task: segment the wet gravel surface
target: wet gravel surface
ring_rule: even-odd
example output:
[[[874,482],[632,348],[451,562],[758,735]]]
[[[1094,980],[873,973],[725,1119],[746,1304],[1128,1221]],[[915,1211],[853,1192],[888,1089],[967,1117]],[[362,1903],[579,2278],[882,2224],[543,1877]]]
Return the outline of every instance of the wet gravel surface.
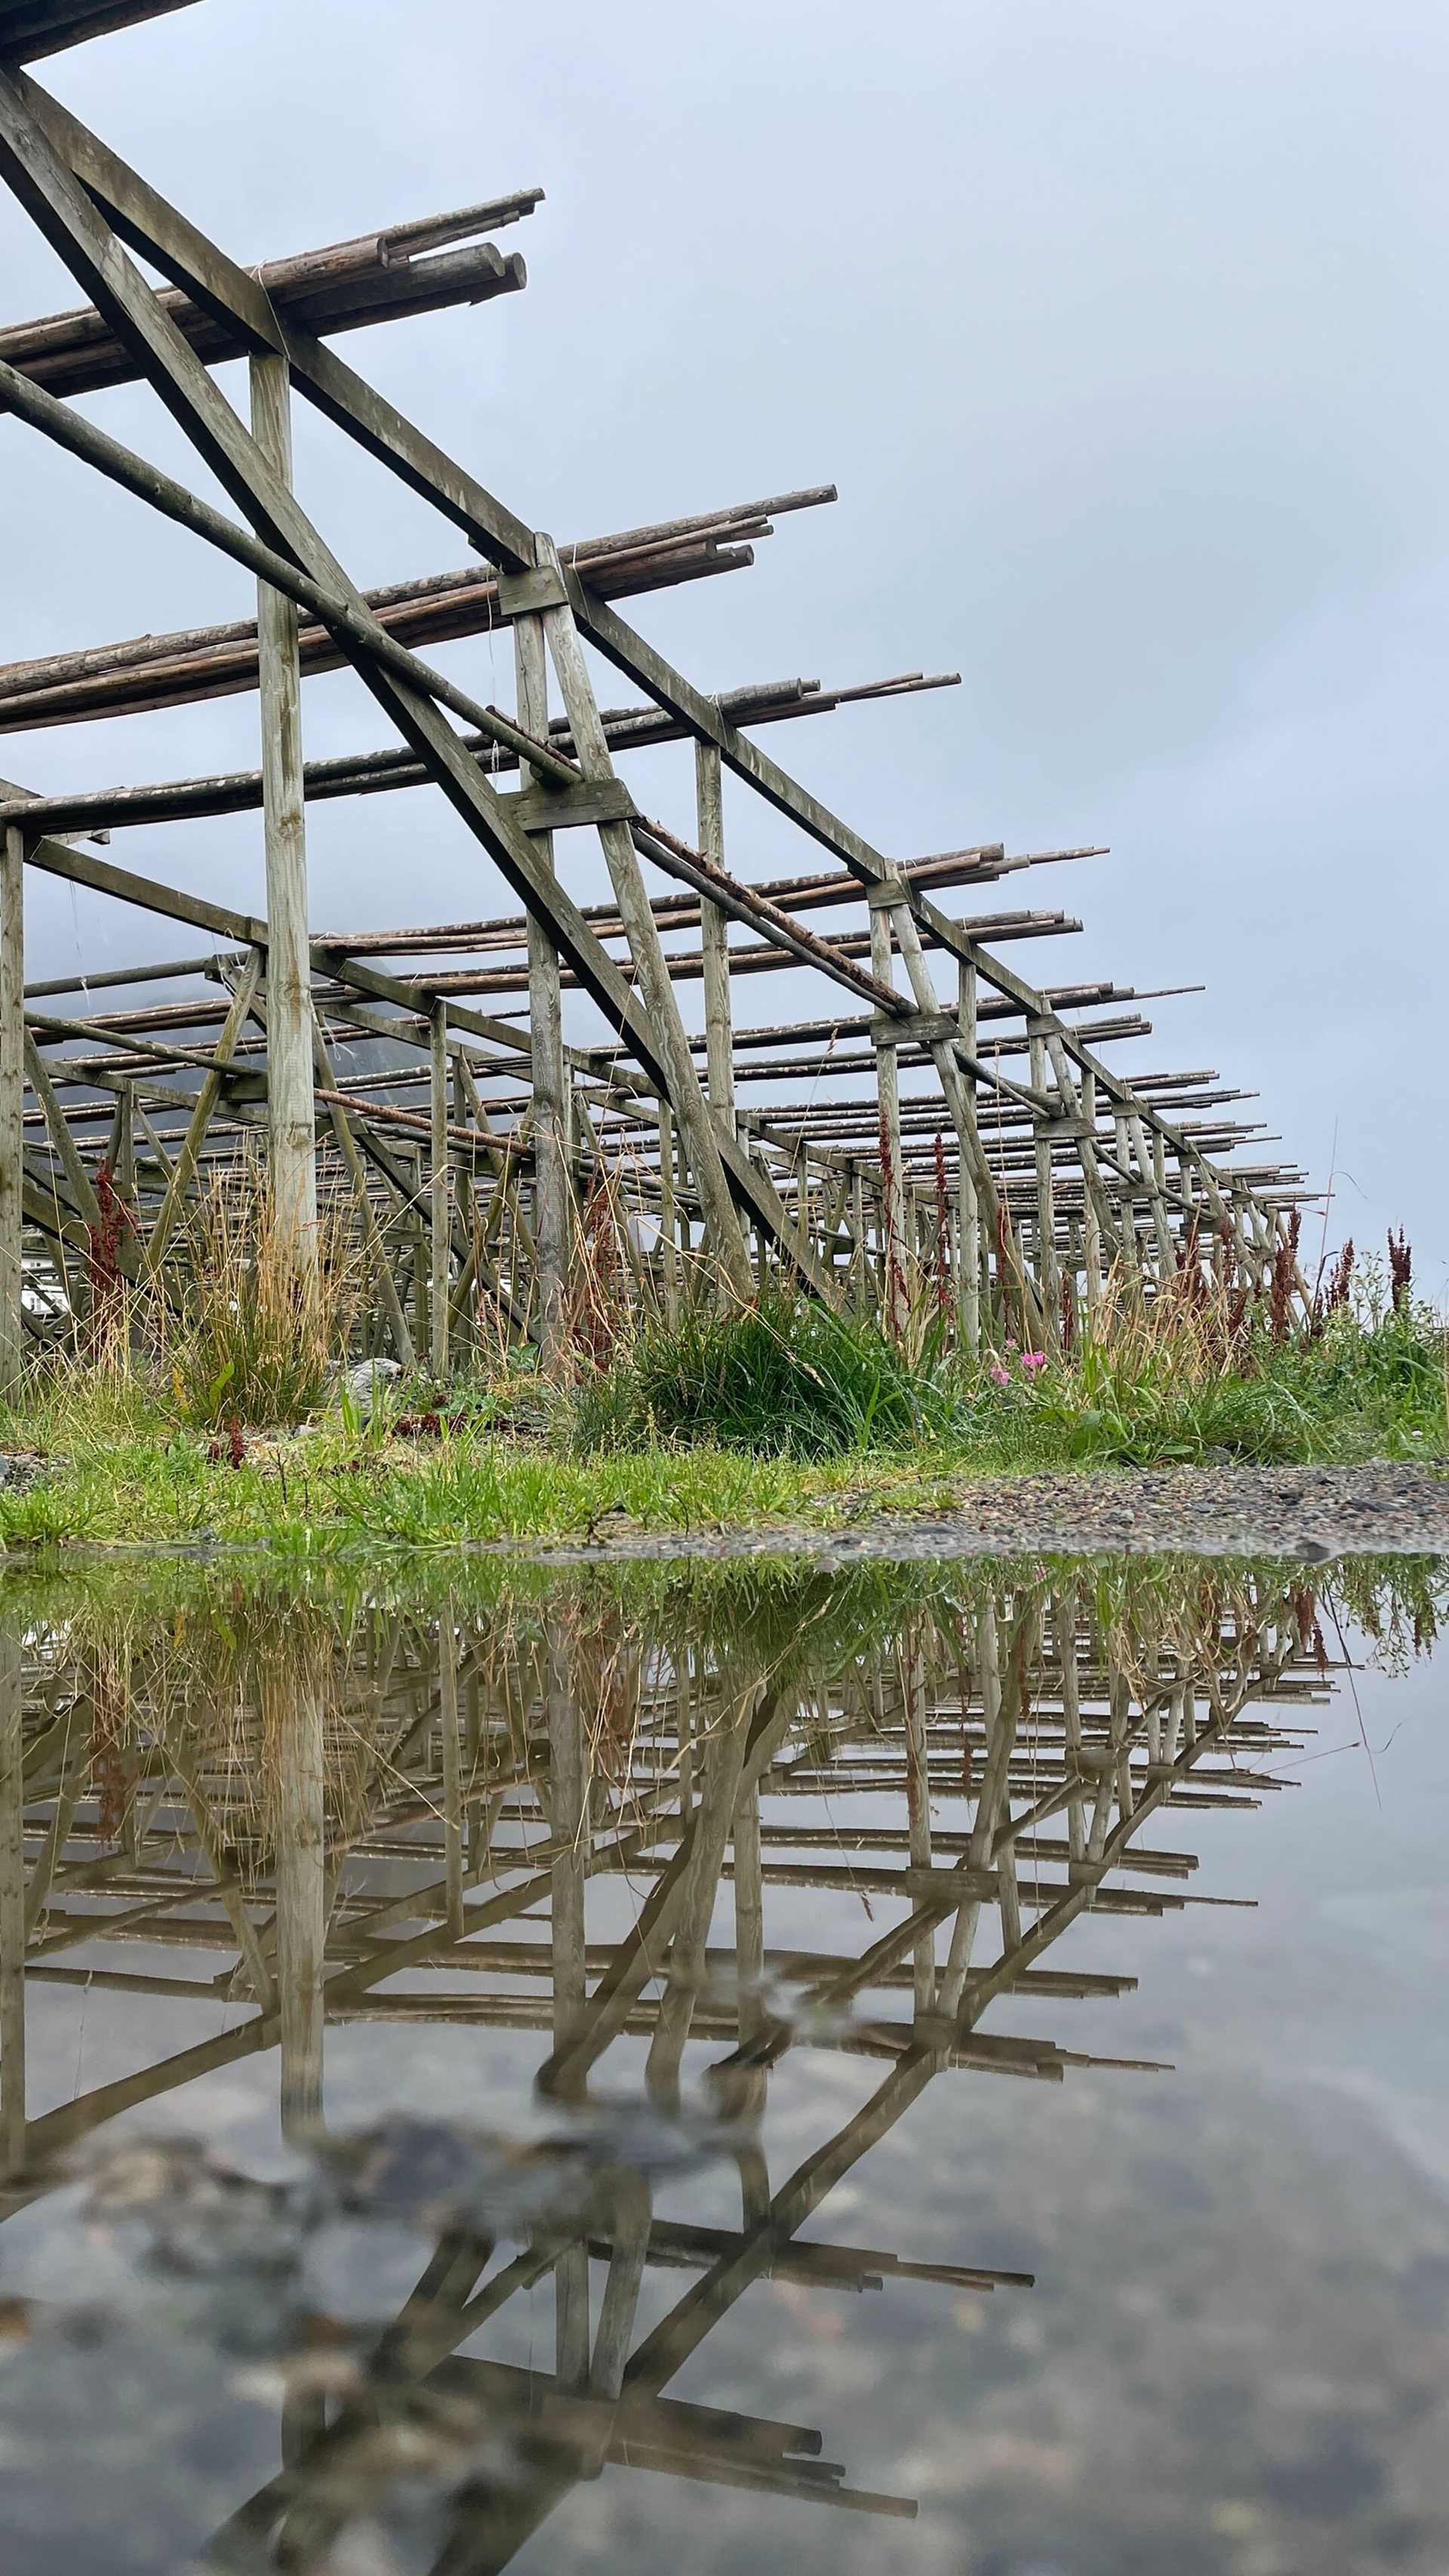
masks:
[[[1268,1555],[1315,1561],[1351,1554],[1449,1554],[1449,1478],[1412,1465],[1370,1464],[1352,1467],[1225,1467],[1048,1474],[985,1481],[961,1490],[950,1508],[879,1514],[863,1493],[860,1520],[828,1531],[780,1522],[745,1531],[646,1532],[621,1515],[603,1514],[582,1542],[528,1545],[529,1556],[562,1563],[626,1556],[806,1554],[827,1565],[861,1559],[1014,1555],[1018,1553]]]

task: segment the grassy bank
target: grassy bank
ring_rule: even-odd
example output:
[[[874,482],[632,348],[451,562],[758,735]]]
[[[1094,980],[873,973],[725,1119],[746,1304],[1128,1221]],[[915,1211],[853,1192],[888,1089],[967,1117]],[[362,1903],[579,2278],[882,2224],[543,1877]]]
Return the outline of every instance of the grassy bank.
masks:
[[[308,1420],[277,1430],[249,1419],[267,1388],[224,1366],[194,1378],[127,1363],[52,1366],[0,1420],[0,1450],[33,1454],[38,1471],[28,1483],[0,1485],[0,1545],[254,1543],[293,1558],[515,1538],[605,1534],[623,1527],[695,1532],[796,1521],[828,1527],[888,1510],[946,1508],[969,1481],[1060,1467],[1411,1460],[1449,1470],[1449,1339],[1427,1310],[1375,1300],[1371,1280],[1356,1305],[1344,1302],[1295,1334],[1232,1319],[1202,1300],[1114,1312],[1102,1337],[1068,1354],[1005,1349],[968,1363],[924,1335],[912,1354],[822,1309],[766,1304],[727,1315],[700,1311],[641,1332],[609,1361],[550,1388],[521,1366],[461,1376],[444,1388],[394,1381],[365,1420],[356,1402],[312,1389]]]

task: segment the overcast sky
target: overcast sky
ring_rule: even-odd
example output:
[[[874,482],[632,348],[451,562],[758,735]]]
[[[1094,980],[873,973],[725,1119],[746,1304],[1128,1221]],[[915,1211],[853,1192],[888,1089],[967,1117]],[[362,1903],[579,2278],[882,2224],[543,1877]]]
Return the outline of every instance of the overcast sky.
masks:
[[[845,684],[909,668],[961,670],[959,690],[815,720],[763,738],[840,811],[893,855],[1002,839],[1010,850],[1103,841],[1111,856],[1006,881],[1000,899],[1080,914],[1083,935],[1008,953],[1038,978],[1209,987],[1153,1008],[1154,1036],[1117,1054],[1125,1069],[1209,1066],[1262,1092],[1261,1116],[1320,1182],[1339,1163],[1331,1239],[1407,1222],[1426,1290],[1449,1284],[1440,1041],[1449,565],[1444,454],[1448,15],[1428,0],[897,0],[735,0],[726,11],[634,0],[495,9],[470,0],[210,0],[36,67],[41,78],[247,263],[533,183],[547,202],[501,242],[528,258],[526,294],[349,338],[344,351],[529,521],[567,539],[833,479],[839,504],[781,522],[750,572],[641,601],[627,613],[710,688],[799,674]],[[0,423],[0,654],[13,658],[251,611],[246,578],[9,422]],[[325,927],[513,908],[462,829],[424,792],[313,811],[314,922]],[[255,699],[0,741],[0,769],[41,790],[255,764]],[[369,584],[464,562],[462,540],[299,406],[300,494],[355,578]],[[127,835],[121,858],[247,906],[261,901],[260,827],[241,819]],[[30,892],[31,973],[162,952],[148,923],[45,882]],[[0,207],[5,319],[74,305],[75,286],[7,198]],[[382,723],[350,674],[308,683],[308,750],[374,747]],[[127,387],[86,403],[103,423],[208,489],[149,393]],[[746,876],[811,864],[809,849],[738,794],[728,810],[731,859]],[[478,638],[437,655],[486,696],[510,691],[509,649]],[[655,754],[649,802],[689,828],[688,766]],[[579,894],[598,890],[578,833],[566,850]]]

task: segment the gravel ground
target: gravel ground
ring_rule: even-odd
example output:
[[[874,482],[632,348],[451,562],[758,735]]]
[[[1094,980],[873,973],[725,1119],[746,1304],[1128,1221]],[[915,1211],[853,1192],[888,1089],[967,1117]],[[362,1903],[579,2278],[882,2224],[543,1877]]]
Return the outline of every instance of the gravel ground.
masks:
[[[1364,1554],[1449,1554],[1449,1483],[1414,1465],[1372,1464],[1354,1467],[1168,1469],[1039,1475],[986,1481],[964,1490],[952,1510],[870,1515],[868,1496],[861,1496],[862,1519],[830,1533],[781,1523],[743,1532],[653,1533],[608,1514],[597,1523],[587,1542],[527,1547],[529,1555],[564,1563],[620,1556],[807,1554],[826,1564],[860,1559],[1015,1555],[1019,1553],[1267,1555],[1310,1561]]]

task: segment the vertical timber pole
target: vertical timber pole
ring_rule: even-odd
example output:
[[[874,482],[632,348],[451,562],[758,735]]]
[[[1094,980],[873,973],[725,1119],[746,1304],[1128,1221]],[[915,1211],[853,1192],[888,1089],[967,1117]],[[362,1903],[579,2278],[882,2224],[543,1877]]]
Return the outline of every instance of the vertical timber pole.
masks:
[[[728,916],[706,896],[701,898],[701,938],[708,1105],[718,1124],[748,1150],[749,1136],[736,1119],[731,985],[728,952]],[[696,739],[695,750],[697,844],[706,857],[724,866],[721,756],[717,745]],[[763,1236],[758,1247],[758,1276],[762,1287],[767,1273]]]
[[[264,825],[268,922],[267,1001],[268,1142],[277,1234],[300,1285],[315,1288],[318,1251],[310,957],[297,612],[295,604],[267,584],[257,584]],[[275,473],[291,488],[292,451],[289,368],[284,356],[265,354],[250,358],[251,427],[258,446]]]
[[[1053,1177],[1053,1146],[1050,1121],[1046,1111],[1033,1111],[1033,1126],[1037,1205],[1038,1262],[1038,1286],[1042,1317],[1043,1349],[1056,1349],[1061,1337],[1060,1283],[1056,1247],[1056,1216]],[[1048,1067],[1045,1032],[1028,1022],[1030,1083],[1037,1094],[1047,1093]]]
[[[12,825],[0,833],[0,1400],[12,1399],[19,1393],[22,1371],[23,1108],[25,1083],[24,1010],[24,836]]]
[[[674,1121],[667,1105],[662,1100],[659,1105],[658,1138],[659,1164],[659,1251],[663,1282],[666,1319],[671,1325],[677,1321],[679,1309],[680,1268],[675,1173]]]
[[[430,1008],[430,1361],[433,1377],[440,1381],[447,1375],[450,1291],[451,1193],[447,1011],[445,999],[436,997]]]
[[[1127,1177],[1124,1183],[1120,1210],[1124,1254],[1128,1264],[1128,1274],[1134,1295],[1141,1290],[1144,1271],[1143,1247],[1137,1212],[1138,1190],[1127,1113],[1121,1101],[1114,1098],[1112,1107],[1117,1164]]]
[[[882,1323],[888,1333],[899,1337],[906,1322],[904,1263],[904,1214],[897,1046],[893,1037],[874,1035],[882,1172]],[[872,896],[870,904],[870,959],[872,976],[880,983],[894,983],[892,922],[889,904]]]
[[[1089,1329],[1095,1327],[1100,1308],[1102,1291],[1102,1228],[1098,1202],[1099,1176],[1097,1190],[1092,1185],[1092,1175],[1096,1170],[1097,1089],[1095,1072],[1089,1068],[1083,1070],[1080,1087],[1080,1115],[1084,1133],[1082,1157],[1085,1190],[1082,1239],[1085,1294]]]
[[[731,1135],[735,1125],[732,1007],[727,942],[728,920],[721,908],[707,897],[701,897],[701,931],[709,1107]],[[709,860],[724,866],[721,756],[716,745],[696,740],[695,752],[698,847]]]
[[[969,1156],[963,1148],[959,1150],[957,1182],[959,1230],[958,1320],[965,1347],[974,1354],[981,1348],[981,1260],[979,1195]],[[974,961],[962,960],[958,970],[958,1019],[963,1046],[973,1058],[978,1054],[978,977]],[[975,1074],[963,1072],[962,1079],[974,1119],[977,1088]]]
[[[550,1903],[553,2041],[556,2056],[572,2050],[587,2015],[586,1900],[589,1771],[581,1711],[571,1677],[568,1639],[554,1626],[546,1647],[546,1704],[549,1750],[549,1836],[552,1853]],[[587,2383],[590,2353],[590,2283],[587,2245],[575,2242],[562,2248],[555,2266],[556,2379],[561,2389],[578,2390]],[[566,2088],[575,2095],[582,2089],[582,2078]]]
[[[326,1917],[324,1696],[319,1675],[304,1669],[298,1688],[279,1690],[276,1720],[278,1739],[278,1816],[275,1860],[277,1972],[280,2030],[280,2121],[285,2137],[305,2139],[317,2129],[322,2118],[324,2027],[323,1987]]]
[[[563,1358],[571,1213],[569,1170],[569,1090],[563,1041],[559,960],[548,931],[530,915],[528,923],[529,1013],[533,1117],[535,1278],[539,1348],[545,1375],[557,1374]],[[513,625],[518,723],[537,740],[545,739],[548,726],[548,662],[542,622],[536,614],[518,614]],[[551,872],[555,864],[552,833],[536,835],[533,845],[541,863]],[[527,770],[522,785],[539,785],[535,771]]]

